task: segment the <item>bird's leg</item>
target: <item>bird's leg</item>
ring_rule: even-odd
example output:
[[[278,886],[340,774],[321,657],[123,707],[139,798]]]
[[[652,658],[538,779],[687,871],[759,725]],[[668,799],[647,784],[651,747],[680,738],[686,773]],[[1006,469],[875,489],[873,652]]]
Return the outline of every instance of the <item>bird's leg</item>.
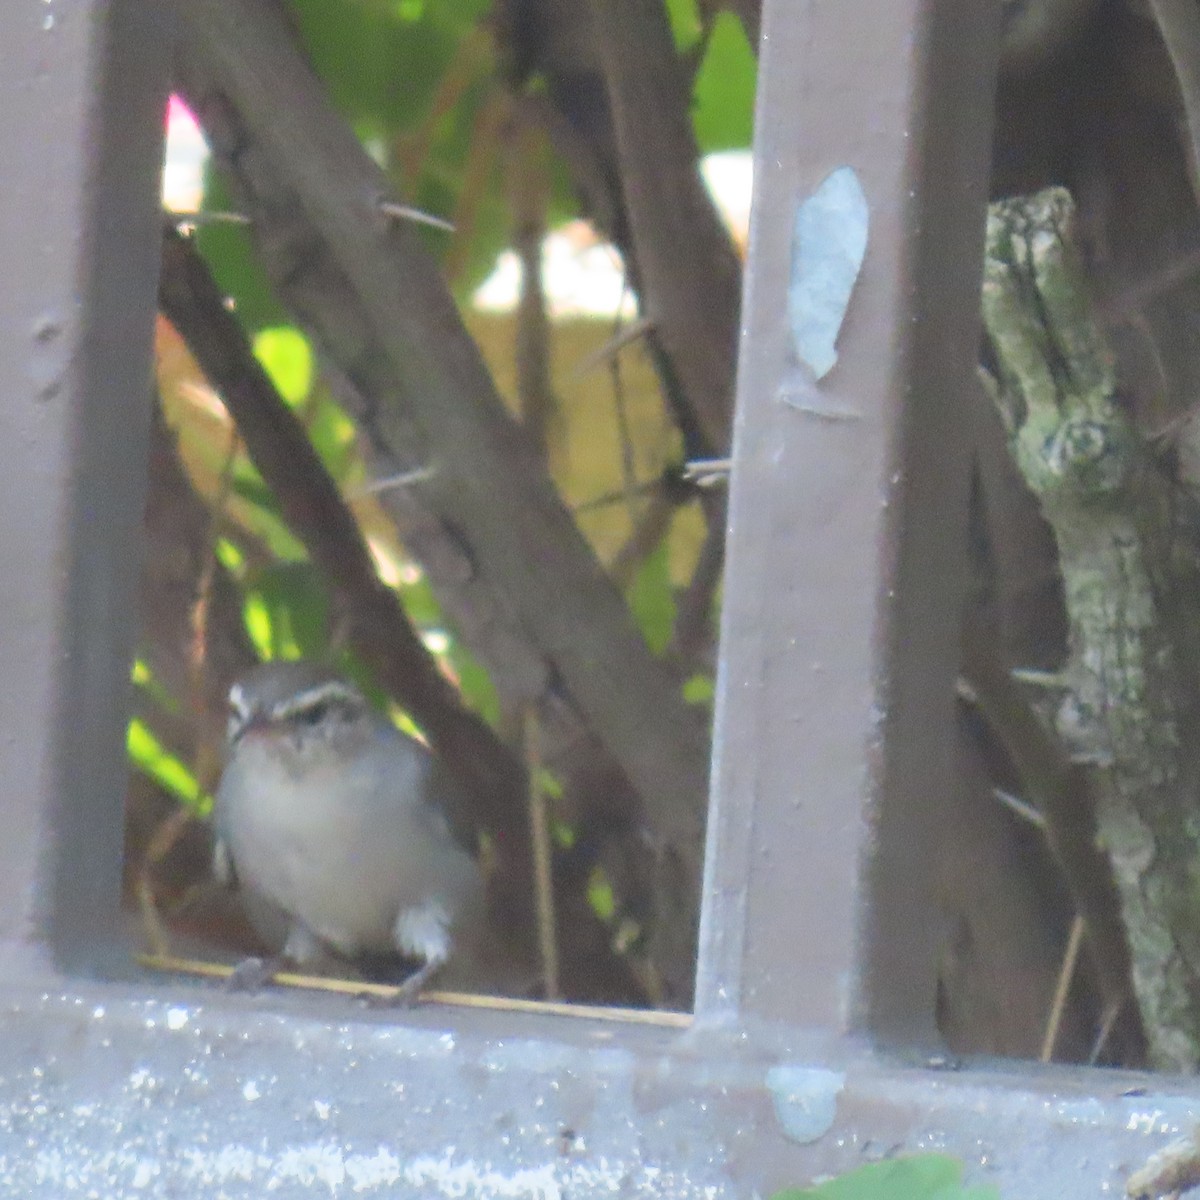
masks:
[[[234,967],[231,974],[224,980],[224,986],[227,991],[254,993],[258,992],[272,980],[275,974],[289,964],[282,954],[267,958],[248,956],[240,960]]]
[[[418,1002],[420,993],[445,964],[445,959],[435,958],[426,961],[398,987],[396,994],[386,1002],[391,1006],[406,1007]]]
[[[395,994],[379,1001],[382,1006],[409,1006],[417,1000],[421,991],[449,959],[452,947],[449,929],[449,915],[443,903],[438,898],[432,898],[424,903],[404,909],[399,914],[392,929],[392,940],[398,952],[404,957],[420,961],[422,965],[399,986]]]
[[[227,989],[233,991],[257,992],[270,982],[277,973],[289,967],[319,962],[326,953],[323,946],[304,924],[297,922],[292,925],[283,948],[276,954],[267,958],[249,956],[238,962],[226,982]]]

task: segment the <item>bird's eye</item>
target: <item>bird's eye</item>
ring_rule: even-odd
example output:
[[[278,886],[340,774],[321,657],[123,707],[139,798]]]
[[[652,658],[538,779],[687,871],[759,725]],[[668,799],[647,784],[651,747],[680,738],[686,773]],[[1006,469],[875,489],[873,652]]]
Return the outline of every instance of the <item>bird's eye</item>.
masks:
[[[296,714],[296,718],[299,723],[310,726],[314,726],[321,723],[329,714],[331,710],[330,702],[322,701],[302,709]]]

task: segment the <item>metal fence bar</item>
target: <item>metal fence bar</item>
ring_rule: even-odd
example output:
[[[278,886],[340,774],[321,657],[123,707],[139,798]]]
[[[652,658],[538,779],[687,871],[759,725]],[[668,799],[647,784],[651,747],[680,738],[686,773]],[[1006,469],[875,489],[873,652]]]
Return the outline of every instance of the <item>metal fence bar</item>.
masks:
[[[714,766],[697,1011],[706,1018],[740,1013],[839,1030],[864,1022],[876,1033],[912,1039],[933,1038],[934,951],[926,853],[936,835],[937,806],[949,789],[967,476],[965,409],[977,353],[979,286],[1000,7],[989,0],[813,0],[767,4],[760,69],[754,212],[742,341]],[[842,166],[855,171],[870,210],[866,255],[837,343],[838,363],[819,384],[807,380],[788,324],[789,287],[794,279],[793,234],[798,206]]]
[[[657,1196],[701,1200],[747,1197],[909,1150],[943,1150],[1012,1197],[1096,1196],[1197,1120],[1197,1101],[1172,1083],[1110,1072],[913,1070],[836,1036],[857,1015],[874,1031],[927,1033],[929,952],[908,935],[929,914],[919,870],[946,780],[963,465],[956,423],[973,362],[985,150],[996,19],[988,0],[768,0],[758,167],[760,194],[748,291],[713,823],[698,1022],[686,1032],[539,1015],[421,1009],[403,1020],[319,996],[236,996],[168,983],[85,982],[113,940],[119,847],[124,689],[129,662],[156,263],[156,198],[166,66],[158,6],[134,0],[25,0],[0,4],[0,149],[11,166],[0,203],[0,613],[0,1195],[36,1200],[75,1194],[125,1196]],[[785,316],[794,205],[841,165],[857,170],[870,205],[872,234],[828,386],[796,387]]]
[[[135,628],[135,603],[151,389],[150,356],[158,252],[157,213],[168,62],[162,6],[130,0],[25,0],[0,5],[0,154],[7,165],[0,214],[0,496],[0,801],[5,829],[0,841],[0,961],[7,975],[59,965],[75,970],[96,969],[114,941],[121,852],[126,696]]]

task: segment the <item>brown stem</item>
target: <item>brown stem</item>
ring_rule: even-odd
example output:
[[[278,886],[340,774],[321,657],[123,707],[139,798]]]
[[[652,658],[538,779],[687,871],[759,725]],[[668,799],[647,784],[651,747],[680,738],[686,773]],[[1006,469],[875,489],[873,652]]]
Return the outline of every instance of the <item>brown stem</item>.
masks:
[[[716,454],[725,452],[730,440],[741,274],[735,250],[698,172],[699,152],[691,124],[687,75],[675,49],[662,0],[593,0],[590,6],[615,129],[622,189],[636,255],[640,300],[675,371],[705,440]]]
[[[726,505],[724,495],[708,495],[702,501],[707,524],[707,532],[691,579],[679,599],[671,649],[674,656],[689,670],[701,666],[701,660],[711,648],[714,624],[712,615],[714,599],[723,577],[726,531]]]
[[[523,424],[544,458],[548,455],[551,431],[559,407],[551,379],[551,329],[542,277],[542,254],[550,186],[544,130],[532,121],[522,105],[515,105],[506,184],[513,223],[513,246],[521,265],[521,282],[516,318],[516,385]]]
[[[1096,844],[1093,817],[1093,802],[1085,771],[1069,762],[1061,746],[1044,726],[994,652],[991,638],[978,622],[968,619],[964,627],[962,673],[985,719],[1005,749],[1022,784],[1025,798],[1034,803],[1045,819],[1045,836],[1062,872],[1076,910],[1085,923],[1104,1006],[1124,1004],[1131,993],[1129,952],[1110,863]]]

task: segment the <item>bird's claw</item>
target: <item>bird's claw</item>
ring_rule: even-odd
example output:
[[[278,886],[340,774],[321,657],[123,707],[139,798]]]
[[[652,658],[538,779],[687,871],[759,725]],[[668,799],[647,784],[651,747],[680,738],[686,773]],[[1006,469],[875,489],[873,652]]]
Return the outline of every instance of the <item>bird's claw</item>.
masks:
[[[265,959],[253,956],[249,956],[239,961],[224,982],[225,990],[232,992],[256,993],[271,982],[280,965],[278,959]]]

